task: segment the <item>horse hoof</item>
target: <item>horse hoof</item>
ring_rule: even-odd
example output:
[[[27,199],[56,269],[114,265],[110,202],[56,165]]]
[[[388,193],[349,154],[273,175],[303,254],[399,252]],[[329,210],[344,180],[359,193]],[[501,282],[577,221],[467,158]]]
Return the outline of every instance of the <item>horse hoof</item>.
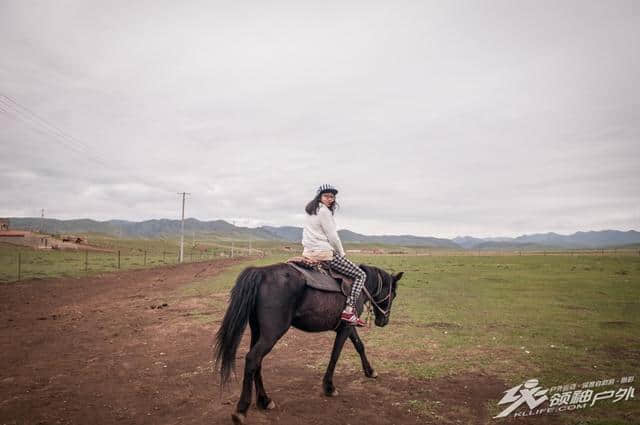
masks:
[[[370,378],[376,378],[378,377],[378,373],[376,371],[372,371],[368,376]]]
[[[337,389],[335,389],[329,393],[325,394],[329,397],[335,397],[339,395],[339,393]]]
[[[235,413],[231,415],[232,419],[234,425],[244,425],[245,423],[246,417],[244,414],[240,413]]]
[[[266,408],[268,410],[272,410],[276,408],[276,405],[274,401],[272,399],[268,404]]]

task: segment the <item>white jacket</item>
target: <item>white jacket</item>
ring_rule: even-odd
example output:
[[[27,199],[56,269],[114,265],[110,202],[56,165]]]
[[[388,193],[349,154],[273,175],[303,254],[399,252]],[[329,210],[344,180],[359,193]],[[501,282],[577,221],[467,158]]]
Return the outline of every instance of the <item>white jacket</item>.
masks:
[[[302,239],[303,249],[303,255],[311,257],[330,257],[325,259],[331,259],[334,253],[344,256],[345,254],[341,241],[338,234],[333,216],[328,207],[321,203],[320,204],[316,215],[311,215],[307,214]]]

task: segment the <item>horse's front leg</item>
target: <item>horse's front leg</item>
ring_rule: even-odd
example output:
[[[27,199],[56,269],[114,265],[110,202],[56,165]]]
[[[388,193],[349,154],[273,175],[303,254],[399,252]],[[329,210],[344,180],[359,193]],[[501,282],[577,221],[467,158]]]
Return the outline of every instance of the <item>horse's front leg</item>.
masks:
[[[341,329],[338,330],[331,354],[331,358],[323,379],[323,386],[324,394],[328,396],[334,396],[338,395],[338,392],[333,384],[333,376],[337,362],[344,344],[347,338],[353,330],[352,327],[343,325]]]
[[[364,373],[365,373],[365,376],[372,378],[376,378],[378,375],[371,366],[366,356],[365,351],[364,345],[359,336],[356,329],[354,327],[349,335],[349,336],[356,350],[360,356]]]

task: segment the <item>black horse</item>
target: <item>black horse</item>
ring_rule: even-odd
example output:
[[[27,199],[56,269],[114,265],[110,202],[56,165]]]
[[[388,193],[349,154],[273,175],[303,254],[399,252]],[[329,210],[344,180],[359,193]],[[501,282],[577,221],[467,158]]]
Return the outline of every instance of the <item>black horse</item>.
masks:
[[[323,381],[323,391],[328,396],[334,396],[338,393],[332,381],[336,364],[345,341],[350,338],[361,358],[364,374],[372,379],[377,376],[366,357],[364,347],[355,328],[344,324],[339,318],[346,301],[342,293],[320,291],[307,286],[301,273],[285,262],[263,267],[249,267],[241,272],[232,290],[229,305],[217,334],[215,348],[216,366],[220,368],[221,385],[226,385],[235,366],[235,355],[248,321],[251,329],[250,349],[246,356],[242,392],[232,419],[235,424],[243,424],[252,399],[252,386],[255,381],[257,407],[264,409],[274,409],[276,404],[266,395],[261,374],[262,360],[291,326],[309,332],[316,332],[333,330],[337,333],[330,359]],[[363,312],[365,301],[370,301],[374,308],[375,324],[382,327],[388,324],[391,306],[396,294],[397,283],[404,273],[392,275],[377,267],[360,265],[367,276],[364,288],[356,306],[359,315]]]

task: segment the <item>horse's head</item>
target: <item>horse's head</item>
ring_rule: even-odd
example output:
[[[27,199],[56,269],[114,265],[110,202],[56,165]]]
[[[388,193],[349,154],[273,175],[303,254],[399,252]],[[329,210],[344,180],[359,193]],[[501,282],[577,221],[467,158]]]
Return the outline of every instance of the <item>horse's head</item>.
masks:
[[[370,293],[372,299],[370,300],[374,311],[376,325],[382,327],[388,325],[393,300],[395,300],[398,281],[403,277],[403,271],[396,274],[389,274],[384,270],[374,266],[360,265],[367,275],[367,287]]]

